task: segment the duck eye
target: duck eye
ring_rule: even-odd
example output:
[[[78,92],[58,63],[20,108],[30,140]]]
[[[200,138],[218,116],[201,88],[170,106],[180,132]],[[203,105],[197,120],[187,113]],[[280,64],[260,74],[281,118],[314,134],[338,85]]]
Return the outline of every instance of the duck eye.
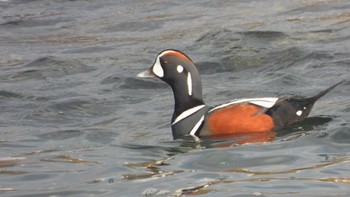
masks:
[[[164,64],[168,64],[168,61],[161,59],[161,63]]]

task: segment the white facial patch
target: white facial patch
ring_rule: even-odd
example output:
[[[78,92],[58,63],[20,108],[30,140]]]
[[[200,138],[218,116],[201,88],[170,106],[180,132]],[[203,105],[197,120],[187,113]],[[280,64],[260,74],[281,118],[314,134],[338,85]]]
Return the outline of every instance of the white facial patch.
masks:
[[[177,71],[178,73],[182,73],[184,69],[182,65],[178,65],[177,67]]]
[[[192,96],[190,95],[192,95],[192,80],[191,73],[188,73],[187,80],[188,95]]]
[[[301,116],[303,112],[301,111],[303,110],[298,110],[296,113],[297,116]]]
[[[161,78],[164,76],[164,71],[160,63],[160,59],[158,56],[154,65],[153,64],[153,68],[152,70],[155,75]]]

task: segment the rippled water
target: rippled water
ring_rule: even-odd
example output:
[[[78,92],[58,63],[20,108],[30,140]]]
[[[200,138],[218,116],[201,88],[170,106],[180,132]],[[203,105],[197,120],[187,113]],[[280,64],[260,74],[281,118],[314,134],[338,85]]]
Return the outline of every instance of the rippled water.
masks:
[[[162,1],[68,1],[2,0],[0,7],[0,196],[228,196],[350,196],[350,190],[350,117],[350,2],[345,0],[269,1],[203,1],[193,0],[184,2]],[[166,85],[156,80],[142,80],[135,77],[137,73],[151,66],[158,52],[167,48],[173,48],[185,51],[197,64],[202,76],[205,101],[214,105],[234,98],[291,95],[296,94],[310,96],[341,80],[346,81],[319,101],[306,121],[278,133],[265,136],[235,136],[231,139],[204,139],[200,144],[186,140],[172,140],[170,122],[173,106],[171,91]]]

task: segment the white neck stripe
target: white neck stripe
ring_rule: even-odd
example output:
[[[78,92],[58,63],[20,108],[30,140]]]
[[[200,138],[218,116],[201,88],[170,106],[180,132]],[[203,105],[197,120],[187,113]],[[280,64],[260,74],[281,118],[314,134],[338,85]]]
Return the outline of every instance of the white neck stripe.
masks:
[[[183,119],[193,114],[198,111],[204,107],[206,106],[204,105],[200,105],[195,107],[194,107],[185,111],[182,113],[177,117],[176,118],[172,124],[173,125],[177,123]]]

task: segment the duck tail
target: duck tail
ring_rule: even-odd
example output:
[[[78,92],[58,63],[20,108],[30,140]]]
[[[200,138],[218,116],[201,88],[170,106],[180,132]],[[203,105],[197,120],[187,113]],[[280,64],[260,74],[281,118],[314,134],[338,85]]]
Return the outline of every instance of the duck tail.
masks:
[[[342,81],[339,82],[311,97],[306,98],[299,96],[288,97],[279,99],[275,105],[265,113],[269,115],[273,118],[275,124],[275,128],[277,129],[285,127],[293,123],[301,121],[307,118],[313,106],[317,100],[329,92],[333,89],[340,84],[344,82]]]
[[[344,82],[344,80],[343,80],[339,82],[320,92],[316,95],[312,97],[309,98],[310,102],[313,103],[315,102],[322,97],[335,88],[335,87]]]

